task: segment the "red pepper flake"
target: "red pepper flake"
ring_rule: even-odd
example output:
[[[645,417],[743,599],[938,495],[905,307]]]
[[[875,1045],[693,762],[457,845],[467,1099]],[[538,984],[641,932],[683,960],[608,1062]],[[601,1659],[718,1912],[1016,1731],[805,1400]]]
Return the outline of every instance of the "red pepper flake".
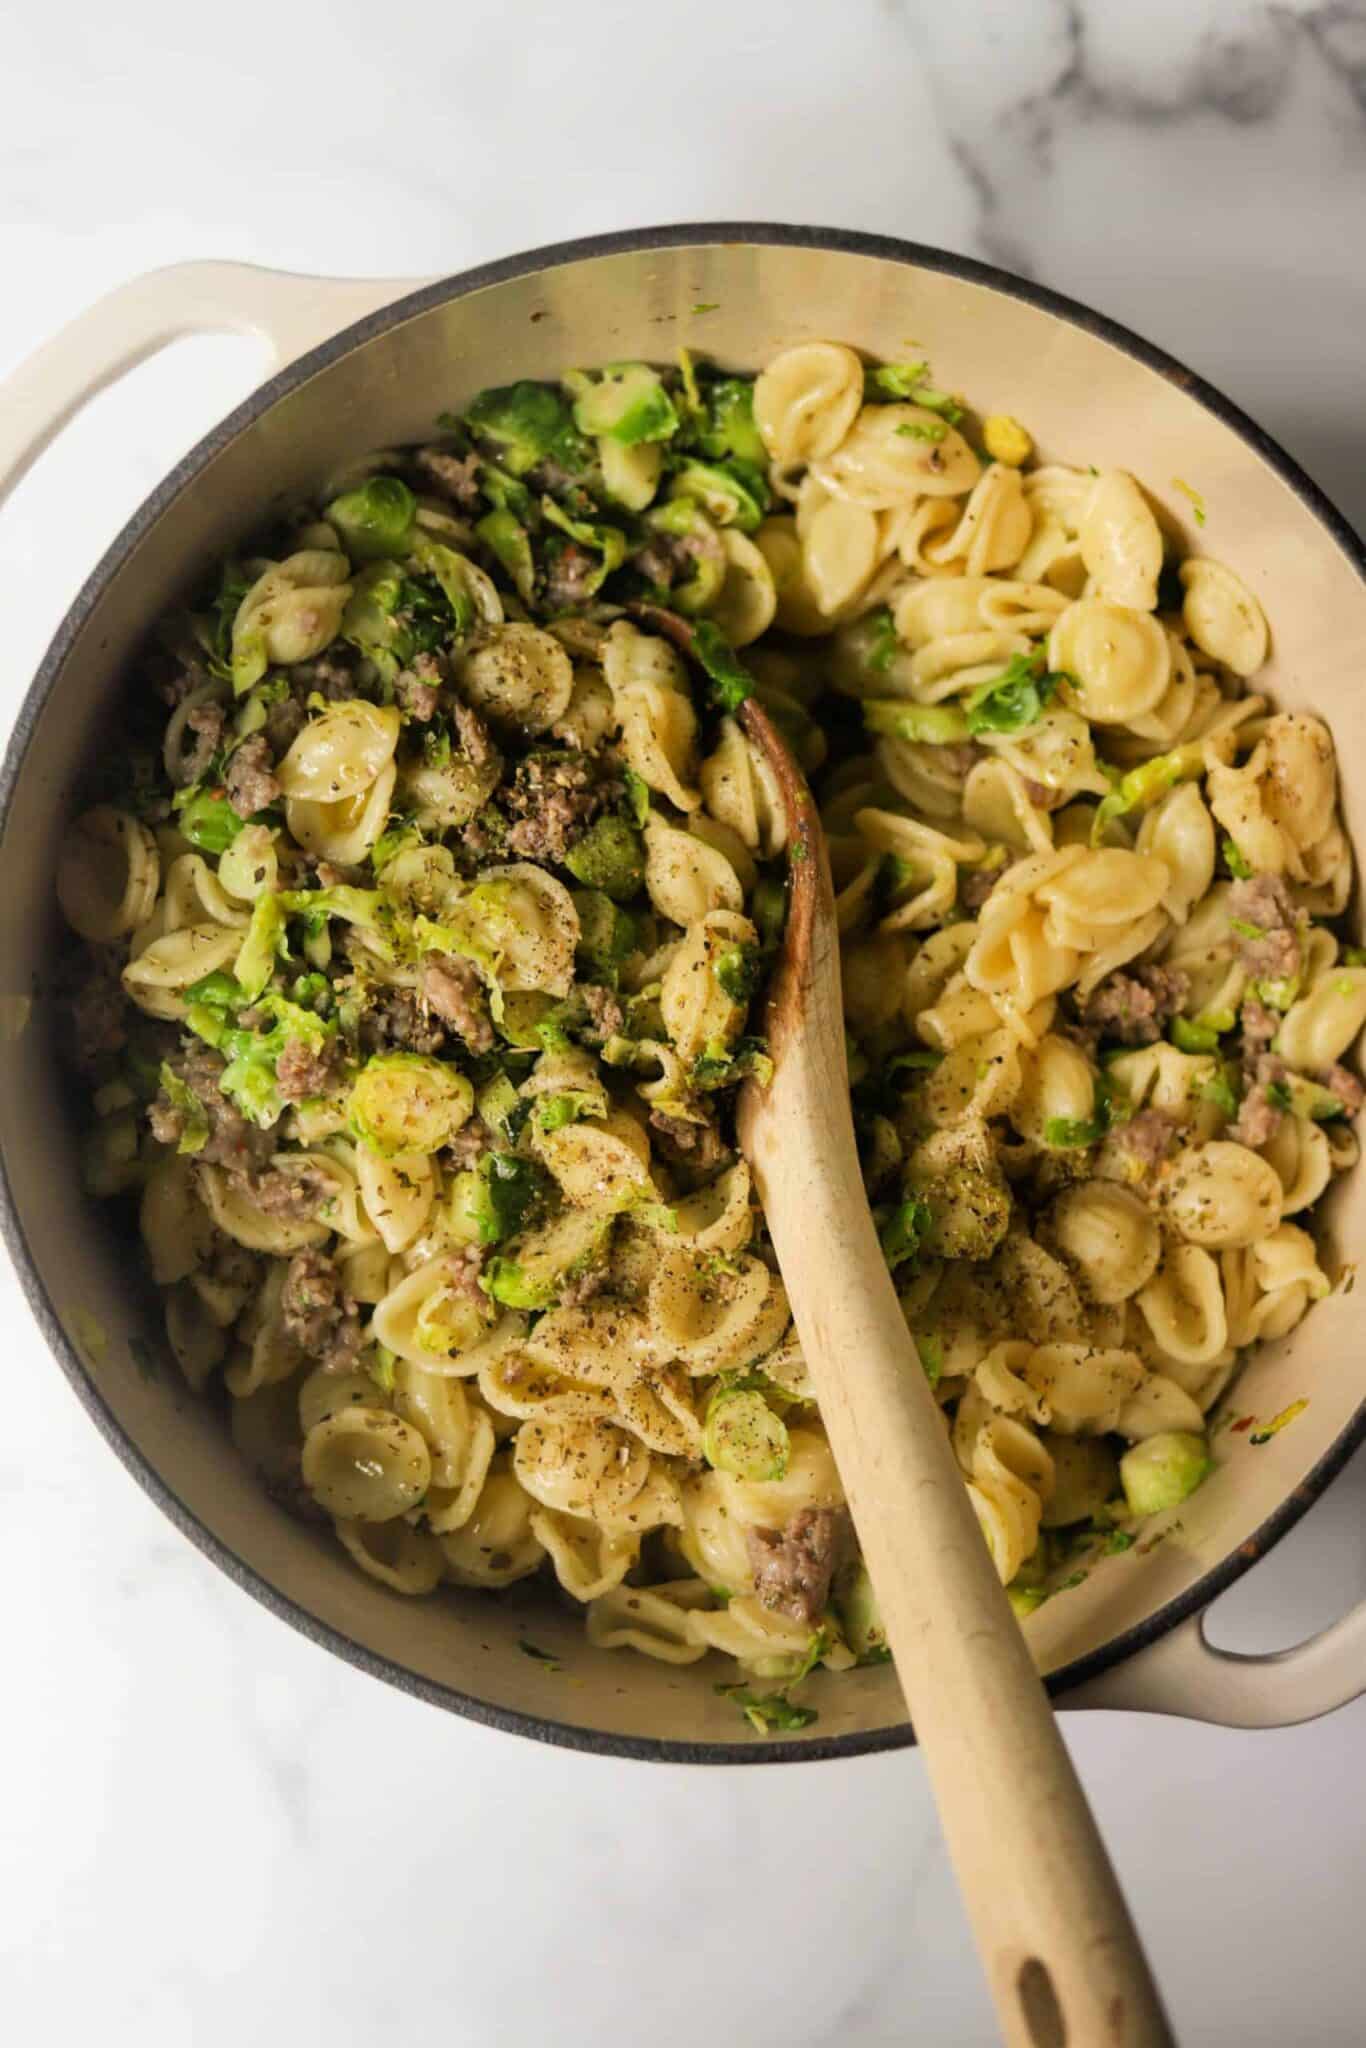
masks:
[[[1252,1428],[1257,1419],[1254,1415],[1249,1414],[1239,1418],[1230,1425],[1232,1433],[1242,1433]]]

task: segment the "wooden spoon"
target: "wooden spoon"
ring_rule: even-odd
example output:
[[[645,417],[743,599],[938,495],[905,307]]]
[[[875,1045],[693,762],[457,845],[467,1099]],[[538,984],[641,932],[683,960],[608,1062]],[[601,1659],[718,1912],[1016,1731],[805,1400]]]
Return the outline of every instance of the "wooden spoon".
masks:
[[[1174,2048],[1171,2032],[1124,1899],[1035,1667],[982,1537],[938,1407],[906,1326],[866,1200],[850,1109],[834,897],[823,832],[805,780],[763,707],[750,695],[738,708],[745,731],[774,770],[787,814],[790,900],[782,953],[768,996],[767,1030],[776,1072],[767,1089],[747,1082],[739,1103],[739,1138],[755,1175],[825,1427],[845,1490],[1008,2048]],[[693,627],[663,607],[639,605],[636,614],[700,661]]]
[[[791,885],[787,933],[769,997],[767,1027],[776,1073],[766,1090],[746,1083],[738,1112],[742,1147],[753,1168],[825,1426],[845,1489],[1007,2044],[1020,2048],[1159,2048],[1174,2041],[1119,1885],[1021,1632],[980,1533],[939,1409],[907,1330],[867,1203],[850,1114],[835,906],[824,838],[809,790],[766,712],[751,696],[739,710],[746,733],[775,770],[787,810]]]

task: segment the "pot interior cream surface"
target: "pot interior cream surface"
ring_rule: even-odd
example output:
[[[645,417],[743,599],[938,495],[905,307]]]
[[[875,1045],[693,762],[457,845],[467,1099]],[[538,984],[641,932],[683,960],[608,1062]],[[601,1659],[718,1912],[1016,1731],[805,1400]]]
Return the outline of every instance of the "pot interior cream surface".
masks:
[[[1272,626],[1273,659],[1260,680],[1283,708],[1313,710],[1330,722],[1345,775],[1343,814],[1353,842],[1366,845],[1366,718],[1358,676],[1366,634],[1366,587],[1348,557],[1293,490],[1235,433],[1168,378],[1097,335],[985,285],[878,256],[804,246],[720,244],[607,253],[496,283],[417,312],[319,368],[216,452],[146,528],[90,606],[35,721],[2,840],[8,904],[0,930],[0,1025],[13,1041],[0,1071],[0,1139],[15,1208],[38,1280],[112,1419],[191,1516],[282,1597],[365,1652],[481,1707],[557,1723],[584,1738],[728,1745],[744,1736],[734,1704],[715,1697],[712,1661],[685,1670],[587,1646],[580,1619],[536,1598],[504,1604],[471,1594],[410,1603],[359,1575],[333,1540],[294,1522],[267,1501],[228,1443],[222,1419],[146,1357],[162,1355],[155,1304],[130,1281],[128,1250],[79,1187],[73,1116],[51,1056],[41,1000],[25,1005],[51,966],[58,932],[51,900],[56,847],[80,771],[112,707],[124,662],[157,614],[279,497],[303,492],[358,450],[424,437],[437,414],[486,385],[621,357],[669,358],[680,343],[749,370],[797,339],[831,337],[883,358],[928,355],[938,381],[1025,421],[1044,461],[1125,466],[1138,476],[1187,547],[1227,561],[1260,599]],[[1300,1399],[1308,1405],[1265,1444],[1215,1422],[1216,1470],[1159,1544],[1108,1559],[1026,1622],[1041,1668],[1054,1672],[1100,1650],[1183,1595],[1242,1548],[1309,1475],[1366,1400],[1366,1351],[1352,1342],[1356,1303],[1340,1288],[1283,1341],[1256,1352],[1218,1411],[1270,1421]],[[819,1721],[792,1745],[902,1729],[905,1709],[887,1666],[812,1683]],[[1366,1235],[1366,1175],[1347,1174],[1324,1208],[1327,1270],[1345,1275]],[[1199,490],[1208,521],[1198,530],[1176,478]],[[526,1639],[560,1659],[558,1673],[520,1651]]]

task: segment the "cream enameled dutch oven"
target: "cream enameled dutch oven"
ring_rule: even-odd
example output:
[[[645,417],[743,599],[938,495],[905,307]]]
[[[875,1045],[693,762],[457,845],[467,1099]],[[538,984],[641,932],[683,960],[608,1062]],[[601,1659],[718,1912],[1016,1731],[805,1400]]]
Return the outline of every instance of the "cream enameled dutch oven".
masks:
[[[428,435],[435,415],[487,385],[620,358],[669,359],[681,341],[748,370],[801,338],[835,338],[886,359],[926,353],[948,379],[1025,419],[1046,459],[1130,467],[1165,498],[1171,478],[1197,479],[1219,553],[1263,600],[1274,630],[1267,684],[1283,707],[1312,709],[1330,720],[1346,772],[1345,824],[1359,847],[1366,836],[1366,709],[1359,677],[1366,640],[1366,557],[1347,525],[1284,452],[1200,379],[1114,323],[988,266],[916,246],[842,232],[741,224],[642,231],[543,249],[424,286],[315,280],[214,263],[160,271],[117,290],[31,358],[0,396],[0,496],[87,397],[170,340],[195,331],[248,331],[268,338],[282,367],[165,478],[94,569],[56,636],[21,709],[0,784],[5,909],[0,924],[0,996],[16,1018],[54,956],[52,882],[58,841],[86,755],[114,703],[123,663],[156,616],[277,499],[304,493],[347,455]],[[99,1207],[80,1195],[73,1116],[51,1053],[41,993],[0,1066],[0,1206],[9,1249],[51,1349],[99,1429],[169,1516],[238,1583],[319,1643],[413,1693],[488,1724],[585,1749],[680,1761],[725,1762],[855,1755],[912,1739],[889,1666],[812,1682],[819,1717],[810,1731],[772,1743],[738,1739],[735,1706],[715,1696],[710,1664],[684,1669],[590,1649],[577,1615],[469,1594],[408,1602],[363,1578],[335,1542],[273,1508],[229,1446],[221,1420],[166,1372],[146,1372],[159,1321]],[[1229,1396],[1233,1415],[1269,1421],[1304,1400],[1294,1420],[1259,1444],[1255,1427],[1217,1430],[1218,1467],[1163,1542],[1109,1558],[1027,1622],[1039,1663],[1067,1702],[1137,1707],[1250,1726],[1305,1720],[1366,1690],[1366,1607],[1305,1646],[1276,1657],[1229,1657],[1204,1641],[1200,1611],[1302,1515],[1366,1432],[1366,1354],[1357,1302],[1340,1288],[1287,1339],[1257,1352]],[[1366,1240],[1366,1169],[1344,1177],[1327,1204],[1327,1267],[1342,1275]],[[556,1673],[518,1648],[528,1634],[561,1662]]]

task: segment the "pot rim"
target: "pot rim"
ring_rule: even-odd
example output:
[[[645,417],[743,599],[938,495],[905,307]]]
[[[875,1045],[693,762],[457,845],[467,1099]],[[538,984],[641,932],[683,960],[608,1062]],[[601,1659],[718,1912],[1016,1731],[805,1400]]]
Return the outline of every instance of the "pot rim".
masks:
[[[996,265],[922,244],[855,230],[776,223],[717,221],[617,231],[540,246],[428,283],[351,324],[286,365],[249,395],[182,457],[122,528],[90,573],[64,616],[21,702],[0,768],[0,843],[38,719],[73,646],[102,594],[145,535],[216,454],[310,376],[411,317],[499,283],[601,256],[717,243],[793,247],[870,257],[960,278],[1015,298],[1099,338],[1170,381],[1239,437],[1293,491],[1366,582],[1366,546],[1343,515],[1284,448],[1220,391],[1157,345],[1083,303]],[[3,1157],[0,1153],[0,1231],[37,1324],[89,1417],[133,1477],[174,1524],[238,1586],[314,1643],[398,1689],[482,1725],[583,1753],[680,1764],[808,1763],[870,1755],[915,1743],[909,1721],[885,1729],[791,1742],[696,1742],[612,1734],[498,1706],[431,1679],[361,1644],[276,1588],[203,1523],[126,1433],[65,1332],[30,1248]],[[1137,1654],[1216,1599],[1293,1527],[1366,1437],[1365,1400],[1305,1478],[1242,1545],[1184,1592],[1105,1644],[1046,1676],[1049,1694],[1061,1693]]]

